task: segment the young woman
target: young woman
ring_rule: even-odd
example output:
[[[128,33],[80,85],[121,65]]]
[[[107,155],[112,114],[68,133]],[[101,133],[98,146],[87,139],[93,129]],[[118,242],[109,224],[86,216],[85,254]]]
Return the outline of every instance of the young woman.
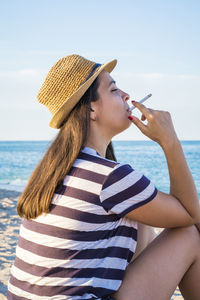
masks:
[[[18,213],[24,219],[21,227],[15,262],[12,268],[8,288],[8,299],[80,299],[163,300],[170,299],[178,284],[185,299],[200,300],[200,238],[198,229],[200,218],[200,210],[197,192],[169,113],[146,108],[144,105],[134,102],[135,107],[143,114],[141,120],[131,116],[127,102],[129,95],[117,87],[110,73],[116,65],[116,59],[101,66],[78,55],[70,55],[59,60],[50,70],[38,94],[38,100],[48,108],[53,116],[49,126],[60,129],[57,136],[34,171],[18,203]],[[132,123],[151,139],[159,143],[165,154],[168,164],[170,179],[170,194],[159,192],[151,181],[128,164],[121,164],[116,162],[111,140],[115,135],[128,128]],[[153,240],[151,226],[167,228]],[[148,120],[146,125],[141,121]]]

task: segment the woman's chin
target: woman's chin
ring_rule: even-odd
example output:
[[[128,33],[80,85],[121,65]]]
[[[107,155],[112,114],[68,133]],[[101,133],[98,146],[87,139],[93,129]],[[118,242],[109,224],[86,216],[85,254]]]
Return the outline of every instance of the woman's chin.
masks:
[[[128,120],[128,122],[122,129],[121,127],[121,131],[120,129],[117,134],[118,134],[126,130],[130,127],[131,123],[132,122]]]

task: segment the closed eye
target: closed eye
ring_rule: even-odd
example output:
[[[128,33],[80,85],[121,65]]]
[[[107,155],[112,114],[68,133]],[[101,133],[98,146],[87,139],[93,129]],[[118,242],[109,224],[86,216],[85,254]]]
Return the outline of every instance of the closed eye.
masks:
[[[119,89],[112,89],[114,90],[110,90],[113,91],[117,91]]]

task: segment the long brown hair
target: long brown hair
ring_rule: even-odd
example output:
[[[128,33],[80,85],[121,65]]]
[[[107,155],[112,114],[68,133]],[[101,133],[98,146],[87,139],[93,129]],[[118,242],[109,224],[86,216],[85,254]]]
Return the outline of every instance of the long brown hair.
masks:
[[[26,187],[19,200],[17,210],[20,217],[24,217],[28,219],[33,219],[42,214],[43,213],[48,213],[53,195],[57,186],[62,183],[64,178],[67,174],[78,155],[80,150],[84,148],[87,138],[90,126],[90,101],[97,101],[99,97],[97,90],[99,85],[98,76],[63,123],[56,137],[31,175]],[[116,160],[113,147],[112,142],[107,146],[106,158],[117,161]]]

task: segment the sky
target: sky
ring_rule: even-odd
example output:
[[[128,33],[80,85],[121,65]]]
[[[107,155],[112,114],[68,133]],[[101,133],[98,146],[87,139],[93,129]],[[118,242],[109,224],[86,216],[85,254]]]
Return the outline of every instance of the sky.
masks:
[[[170,111],[179,139],[184,140],[200,140],[200,95],[199,91],[200,83],[200,0],[195,0],[100,0],[0,0],[0,123],[0,140],[52,140],[59,131],[48,126],[51,116],[47,108],[38,103],[36,96],[49,70],[60,58],[72,54],[78,54],[98,63],[105,63],[116,58],[119,62],[111,74],[118,87],[130,94],[130,99],[139,100],[151,92],[153,96],[146,101],[146,106],[154,109]],[[114,140],[144,140],[148,139],[132,124],[128,129],[114,138]]]

